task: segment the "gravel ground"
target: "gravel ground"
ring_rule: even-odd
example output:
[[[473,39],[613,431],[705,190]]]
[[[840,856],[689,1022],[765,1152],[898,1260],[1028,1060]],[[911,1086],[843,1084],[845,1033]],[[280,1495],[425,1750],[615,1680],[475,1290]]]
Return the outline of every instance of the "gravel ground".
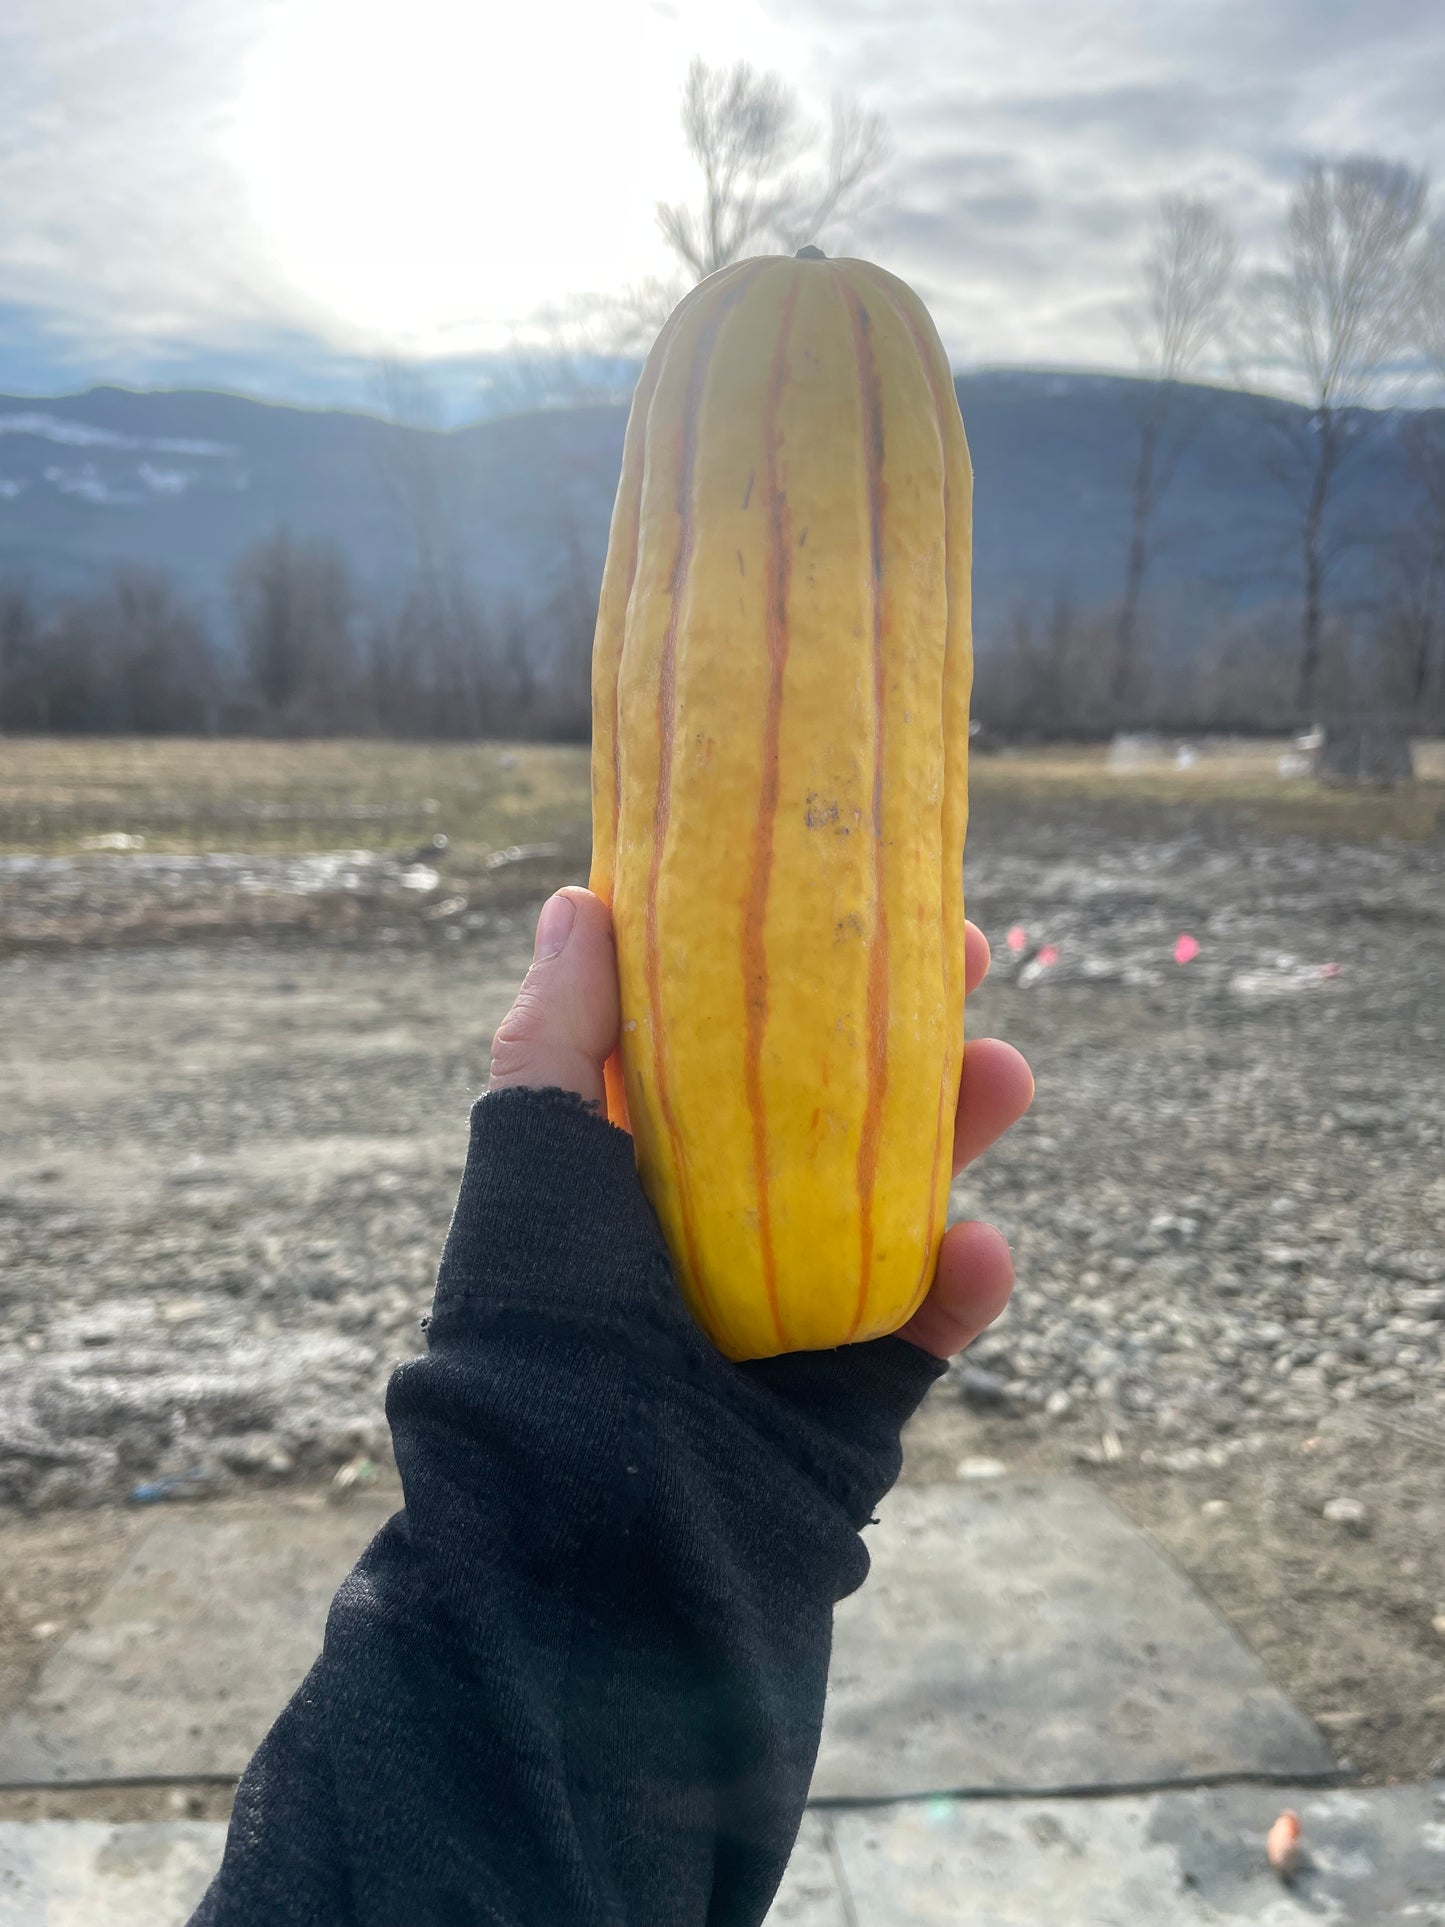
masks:
[[[1445,1054],[1439,998],[1445,848],[1436,843],[1337,847],[1253,832],[1225,815],[1145,818],[1094,806],[978,813],[970,839],[969,910],[993,940],[996,967],[969,1011],[971,1030],[1008,1036],[1029,1052],[1040,1081],[1035,1112],[959,1186],[955,1208],[1002,1224],[1019,1260],[1016,1303],[930,1400],[910,1455],[910,1476],[968,1476],[979,1458],[1098,1476],[1195,1574],[1310,1709],[1341,1715],[1340,1748],[1369,1773],[1422,1772],[1445,1751],[1445,1566],[1438,1498],[1445,1433]],[[186,910],[158,945],[126,915],[121,856],[105,862],[99,891],[76,890],[73,871],[10,867],[0,879],[0,923],[44,935],[0,960],[0,1502],[33,1514],[78,1503],[198,1498],[239,1486],[386,1470],[381,1395],[392,1365],[416,1349],[490,1037],[530,953],[531,903],[463,918],[395,866],[339,865],[319,891],[304,865],[306,919],[256,920],[255,904],[297,900],[295,879],[231,865],[144,887],[180,895]],[[34,1586],[19,1620],[58,1621]],[[1340,1610],[1321,1617],[1319,1574]]]
[[[1008,1316],[954,1373],[949,1390],[977,1410],[1036,1415],[1076,1436],[1079,1455],[1106,1463],[1125,1452],[1173,1470],[1214,1464],[1347,1403],[1445,1441],[1445,1128],[1438,974],[1445,901],[1439,845],[1333,849],[1204,823],[1166,837],[1058,818],[976,826],[968,903],[995,943],[995,968],[970,1020],[1022,1044],[1040,1076],[1035,1113],[960,1189],[957,1206],[999,1221],[1014,1244],[1023,1286]],[[0,1074],[0,1498],[26,1505],[119,1496],[169,1476],[212,1490],[240,1475],[284,1476],[380,1451],[379,1396],[388,1369],[415,1344],[489,1037],[529,954],[530,909],[450,924],[425,914],[446,902],[434,872],[390,875],[353,858],[326,871],[278,859],[246,892],[362,898],[354,929],[122,950],[94,940],[95,893],[84,896],[82,942],[0,962],[7,1039]],[[10,874],[6,922],[63,924],[74,871],[40,864]],[[239,866],[191,862],[187,898],[236,893]],[[1181,934],[1199,947],[1186,964],[1173,960]]]
[[[1176,1469],[1221,1462],[1271,1427],[1314,1424],[1325,1411],[1355,1401],[1445,1440],[1445,1037],[1438,997],[1445,886],[1440,847],[1325,848],[1297,839],[1251,840],[1216,823],[1170,838],[1133,837],[1082,861],[1076,824],[1034,825],[1015,850],[985,848],[971,871],[970,909],[992,935],[998,960],[979,1014],[1030,1053],[1040,1075],[1036,1110],[1015,1139],[966,1183],[968,1209],[996,1218],[1012,1238],[1026,1290],[955,1375],[959,1393],[978,1407],[1005,1404],[1090,1426],[1101,1457],[1128,1433],[1146,1458]],[[1028,940],[1014,958],[998,937],[1006,921]],[[1187,963],[1173,961],[1181,935],[1199,947]],[[1040,942],[1057,947],[1058,961],[1041,966]]]

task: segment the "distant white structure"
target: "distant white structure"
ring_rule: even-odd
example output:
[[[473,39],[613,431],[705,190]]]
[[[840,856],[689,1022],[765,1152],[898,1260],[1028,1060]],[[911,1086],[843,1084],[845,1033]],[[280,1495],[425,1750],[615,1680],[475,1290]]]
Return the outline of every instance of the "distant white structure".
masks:
[[[1114,737],[1110,744],[1107,761],[1108,770],[1118,773],[1128,773],[1142,768],[1163,766],[1170,762],[1171,754],[1163,738],[1153,732],[1121,732]]]

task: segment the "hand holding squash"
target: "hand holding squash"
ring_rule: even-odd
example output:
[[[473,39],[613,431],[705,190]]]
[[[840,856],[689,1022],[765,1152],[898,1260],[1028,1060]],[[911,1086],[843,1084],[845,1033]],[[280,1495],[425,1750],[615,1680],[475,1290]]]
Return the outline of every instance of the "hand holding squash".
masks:
[[[616,1043],[618,1024],[617,965],[606,907],[588,891],[571,887],[550,899],[539,921],[535,960],[494,1040],[489,1088],[562,1088],[602,1107],[605,1064]],[[932,1290],[900,1335],[936,1357],[947,1358],[964,1349],[1004,1310],[1012,1283],[1012,1264],[1006,1242],[991,1225],[961,1222],[943,1236]],[[1025,1113],[1033,1096],[1033,1081],[1025,1060],[1011,1045],[981,1038],[968,1046],[952,1137],[952,1169],[957,1172],[982,1153]],[[981,982],[989,963],[988,945],[972,925],[966,927],[966,971],[969,990]]]

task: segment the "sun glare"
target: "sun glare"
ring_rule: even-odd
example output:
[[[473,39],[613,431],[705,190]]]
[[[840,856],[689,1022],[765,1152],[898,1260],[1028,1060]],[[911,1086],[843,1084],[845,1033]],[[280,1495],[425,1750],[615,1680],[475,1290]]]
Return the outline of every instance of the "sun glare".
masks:
[[[689,54],[712,39],[721,58],[752,50],[699,31],[698,12],[653,0],[560,0],[560,4],[470,5],[454,0],[288,0],[276,10],[248,70],[229,143],[274,262],[299,291],[353,335],[404,340],[420,352],[495,347],[525,331],[529,318],[573,295],[619,287],[663,268],[654,222],[655,201],[685,189],[686,165],[677,123],[679,90]]]

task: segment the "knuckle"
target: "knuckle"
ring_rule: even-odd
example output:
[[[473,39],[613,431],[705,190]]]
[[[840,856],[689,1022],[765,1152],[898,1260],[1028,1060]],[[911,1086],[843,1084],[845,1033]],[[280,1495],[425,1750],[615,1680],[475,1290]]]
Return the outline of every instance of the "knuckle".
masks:
[[[491,1050],[491,1071],[493,1076],[514,1076],[525,1069],[535,1054],[540,1038],[540,1014],[531,999],[520,995],[493,1035]]]

